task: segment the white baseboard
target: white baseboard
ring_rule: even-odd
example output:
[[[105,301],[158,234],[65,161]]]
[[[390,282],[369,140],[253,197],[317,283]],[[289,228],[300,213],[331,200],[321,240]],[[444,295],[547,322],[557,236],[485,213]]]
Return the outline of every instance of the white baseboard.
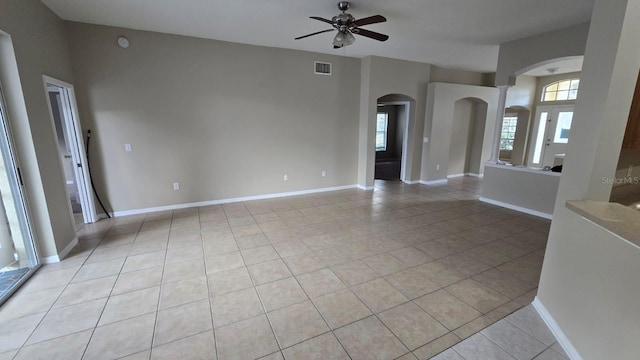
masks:
[[[441,179],[439,180],[426,181],[420,180],[419,183],[425,185],[436,185],[449,183],[447,179]]]
[[[163,211],[181,209],[195,207],[207,206],[238,202],[257,200],[285,197],[309,194],[334,191],[357,188],[356,187],[360,188],[359,185],[348,185],[344,186],[321,188],[291,192],[289,192],[268,194],[234,198],[223,199],[199,202],[187,203],[156,207],[119,211],[112,212],[112,217],[117,217],[142,214]]]
[[[451,179],[452,178],[456,178],[468,176],[472,177],[483,178],[484,174],[472,173],[458,173],[460,174],[455,174],[447,175],[447,178]]]
[[[403,183],[411,185],[420,183],[420,181],[418,180],[404,180]]]
[[[42,264],[48,264],[57,263],[59,262],[66,257],[71,250],[78,244],[78,237],[76,236],[68,245],[57,255],[45,257],[41,258],[40,260]]]
[[[551,331],[560,345],[571,360],[582,360],[582,358],[577,350],[573,345],[557,323],[553,318],[546,308],[539,299],[536,296],[532,304],[534,308],[538,313]]]
[[[357,185],[357,188],[363,190],[367,191],[372,190],[374,190],[374,186],[367,186]]]
[[[511,204],[503,202],[482,197],[478,199],[483,202],[499,206],[513,210],[536,216],[551,220],[554,215],[546,213],[526,208]]]

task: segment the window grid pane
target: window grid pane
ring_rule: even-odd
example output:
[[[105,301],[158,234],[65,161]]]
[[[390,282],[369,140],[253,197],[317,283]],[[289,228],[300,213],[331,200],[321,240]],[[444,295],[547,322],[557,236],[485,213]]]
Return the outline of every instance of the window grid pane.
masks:
[[[388,117],[388,113],[377,113],[376,136],[376,151],[386,151],[387,145],[387,137]]]
[[[507,151],[512,151],[514,142],[515,134],[517,126],[517,116],[505,116],[503,122],[500,144],[500,150]]]
[[[564,80],[560,81],[550,84],[543,88],[542,95],[542,101],[545,102],[562,101],[573,100],[577,99],[580,79],[571,79],[569,80]]]

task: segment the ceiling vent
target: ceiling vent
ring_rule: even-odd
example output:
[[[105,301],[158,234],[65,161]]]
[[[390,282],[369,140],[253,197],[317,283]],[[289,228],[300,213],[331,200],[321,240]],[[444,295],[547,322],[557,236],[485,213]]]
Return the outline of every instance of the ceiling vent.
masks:
[[[314,72],[315,74],[326,75],[331,75],[331,63],[314,61]]]

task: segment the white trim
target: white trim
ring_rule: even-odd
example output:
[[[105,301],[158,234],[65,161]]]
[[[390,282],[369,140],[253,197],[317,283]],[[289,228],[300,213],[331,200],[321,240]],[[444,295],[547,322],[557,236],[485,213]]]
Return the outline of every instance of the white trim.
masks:
[[[535,309],[551,331],[555,337],[557,341],[561,346],[567,355],[572,360],[582,360],[582,358],[577,350],[573,345],[557,323],[553,318],[546,308],[542,303],[536,295],[532,304]]]
[[[471,173],[458,173],[460,174],[455,174],[447,175],[447,178],[456,178],[468,176],[472,177],[483,178],[484,176],[484,174]]]
[[[357,185],[357,188],[361,190],[369,191],[370,190],[374,190],[374,186],[367,186]]]
[[[551,220],[554,215],[546,213],[526,208],[511,204],[503,202],[482,197],[478,199],[483,202],[499,206],[513,210],[536,216]]]
[[[402,181],[406,184],[407,184],[411,185],[420,183],[420,181],[418,180],[411,180],[413,181],[407,180]]]
[[[78,237],[76,236],[68,245],[57,255],[52,256],[44,257],[40,259],[42,264],[48,264],[57,263],[59,262],[66,257],[71,250],[78,244]]]
[[[357,188],[356,187],[360,188],[360,185],[345,185],[347,186],[342,186],[322,188],[289,192],[277,193],[261,195],[233,198],[206,201],[171,205],[157,207],[118,211],[112,213],[112,217],[117,217],[163,211],[181,209],[195,207],[214,205],[238,202],[257,200],[285,197],[309,194],[334,191]]]
[[[447,179],[439,179],[441,180],[436,180],[428,181],[420,180],[419,183],[425,185],[436,185],[449,183]]]

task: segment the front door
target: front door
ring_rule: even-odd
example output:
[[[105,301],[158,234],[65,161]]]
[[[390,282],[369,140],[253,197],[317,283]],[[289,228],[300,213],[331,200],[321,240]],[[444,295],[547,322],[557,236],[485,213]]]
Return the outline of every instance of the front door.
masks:
[[[537,108],[533,137],[534,141],[530,150],[529,165],[538,167],[553,166],[561,162],[566,153],[566,149],[572,122],[573,114],[573,106],[569,105],[567,106],[542,106]]]

